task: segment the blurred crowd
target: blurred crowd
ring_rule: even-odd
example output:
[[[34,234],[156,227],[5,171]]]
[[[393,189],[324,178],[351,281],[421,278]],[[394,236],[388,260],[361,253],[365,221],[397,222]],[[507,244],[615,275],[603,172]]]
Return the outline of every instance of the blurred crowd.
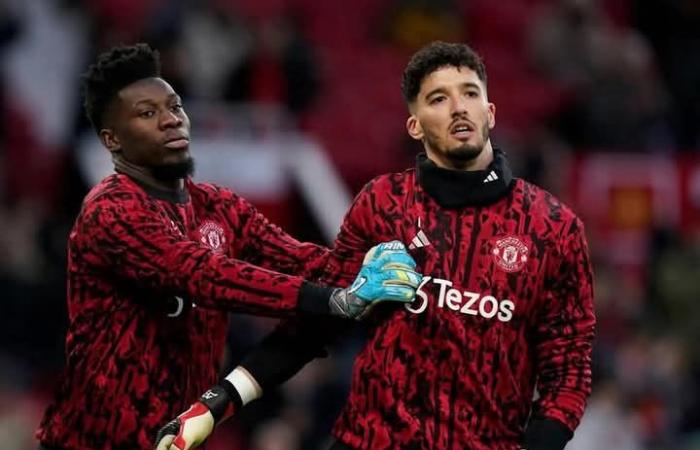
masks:
[[[629,222],[628,203],[610,202],[625,219],[611,223],[591,215],[577,202],[595,181],[576,175],[590,154],[620,157],[624,166],[642,161],[695,161],[700,145],[700,7],[698,0],[361,0],[351,2],[304,0],[0,0],[0,290],[5,320],[0,328],[0,441],[4,450],[34,450],[33,434],[63,360],[63,340],[67,322],[65,303],[65,245],[70,225],[91,182],[76,153],[90,127],[81,110],[80,74],[97,53],[112,45],[145,41],[161,51],[164,75],[189,104],[206,105],[205,121],[191,111],[196,134],[216,133],[231,124],[220,112],[237,105],[273,105],[288,117],[287,126],[320,142],[353,193],[374,175],[411,166],[418,148],[403,131],[406,114],[399,90],[400,75],[410,54],[431,40],[466,41],[484,56],[489,76],[489,95],[498,107],[494,142],[508,152],[517,174],[551,190],[580,210],[587,227],[596,270],[596,304],[599,323],[595,351],[594,391],[581,426],[567,448],[575,450],[700,450],[700,215],[688,221],[665,220],[641,207],[641,220]],[[330,358],[312,364],[279,391],[267,394],[214,436],[210,449],[321,449],[346,393],[353,356],[364,338],[358,332],[337,345]],[[233,318],[227,369],[275,323],[270,320],[240,316]],[[271,215],[298,238],[324,241],[307,209],[272,203]],[[246,137],[264,140],[277,131],[248,118]],[[628,258],[614,254],[615,245],[626,241]],[[299,206],[299,197],[292,191],[283,201]],[[700,181],[689,196],[700,196]]]

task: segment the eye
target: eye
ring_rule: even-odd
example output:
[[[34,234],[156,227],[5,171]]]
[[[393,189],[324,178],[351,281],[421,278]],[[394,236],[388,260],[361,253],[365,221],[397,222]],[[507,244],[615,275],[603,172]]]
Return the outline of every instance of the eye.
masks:
[[[479,92],[474,90],[471,90],[467,92],[467,96],[471,98],[475,98],[479,97]]]
[[[144,118],[150,118],[154,116],[155,115],[155,111],[153,110],[147,110],[139,112],[139,117]]]
[[[172,112],[177,113],[181,112],[183,108],[182,104],[180,104],[179,103],[171,106],[171,110]]]
[[[436,96],[431,99],[430,98],[429,104],[437,104],[445,100],[446,98],[445,96],[441,95],[440,96]]]

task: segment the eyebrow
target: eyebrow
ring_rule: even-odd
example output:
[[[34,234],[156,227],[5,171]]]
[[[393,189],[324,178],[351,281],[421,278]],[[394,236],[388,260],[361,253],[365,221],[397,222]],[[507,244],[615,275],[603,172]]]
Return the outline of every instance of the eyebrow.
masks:
[[[481,88],[480,87],[477,83],[473,82],[465,82],[460,85],[460,87],[475,88],[481,92]],[[442,87],[438,87],[427,93],[424,98],[429,98],[433,95],[437,93],[445,92],[445,89]]]
[[[135,107],[139,106],[141,104],[147,104],[151,105],[156,103],[158,103],[151,99],[143,99],[135,102],[134,102],[132,106]],[[179,95],[175,93],[172,93],[167,96],[166,100],[169,101],[173,100],[181,101],[181,99]]]

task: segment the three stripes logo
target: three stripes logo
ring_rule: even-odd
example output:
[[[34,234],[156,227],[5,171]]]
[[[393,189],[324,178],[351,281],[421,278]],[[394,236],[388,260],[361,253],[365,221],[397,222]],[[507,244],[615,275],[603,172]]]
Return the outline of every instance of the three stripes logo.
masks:
[[[424,233],[423,230],[419,230],[417,234],[414,237],[409,245],[409,249],[413,250],[413,249],[425,247],[431,245],[430,241]]]
[[[488,183],[496,180],[499,178],[497,174],[492,170],[489,174],[483,181],[483,183]]]

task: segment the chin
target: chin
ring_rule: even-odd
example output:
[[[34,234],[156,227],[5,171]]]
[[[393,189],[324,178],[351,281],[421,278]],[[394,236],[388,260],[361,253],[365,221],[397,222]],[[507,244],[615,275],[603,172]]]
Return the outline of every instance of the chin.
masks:
[[[170,152],[169,157],[166,157],[164,162],[165,164],[172,163],[179,163],[187,160],[191,158],[190,151],[186,148],[184,148],[179,150]]]
[[[483,150],[484,146],[470,145],[466,144],[459,147],[450,150],[446,152],[448,158],[454,161],[465,162],[469,162],[475,159],[480,155]]]
[[[150,168],[154,177],[162,181],[171,181],[187,177],[193,175],[194,171],[194,159],[185,152],[182,157],[174,161],[167,161],[162,164],[153,166]]]

